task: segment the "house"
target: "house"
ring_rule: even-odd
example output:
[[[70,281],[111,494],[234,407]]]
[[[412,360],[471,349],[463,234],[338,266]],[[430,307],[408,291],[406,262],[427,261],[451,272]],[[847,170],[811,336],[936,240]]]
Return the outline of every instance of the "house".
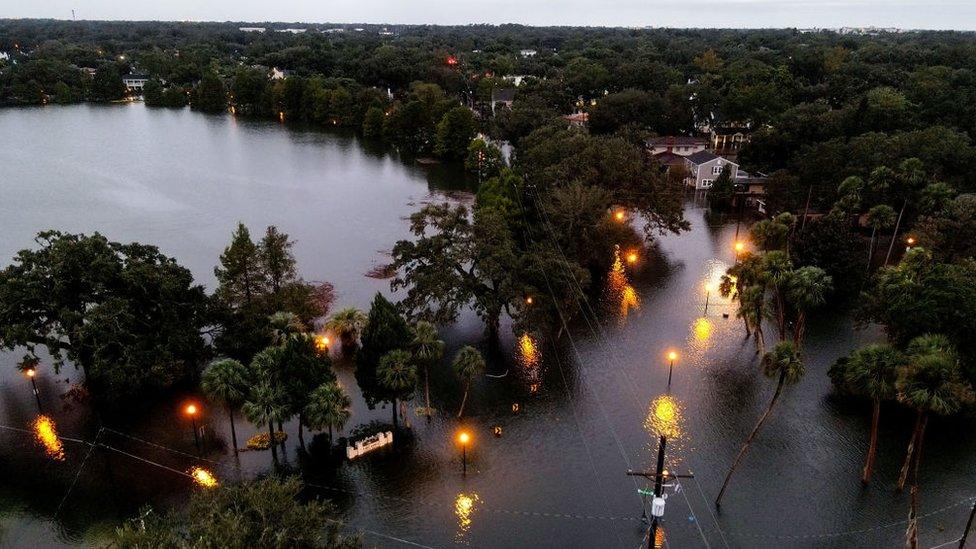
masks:
[[[514,88],[505,88],[501,89],[493,88],[491,94],[491,100],[490,104],[492,113],[494,114],[496,110],[496,105],[500,104],[510,109],[514,100],[515,92]]]
[[[275,32],[281,33],[300,34],[304,33],[308,30],[304,28],[287,28],[283,29],[275,29]]]
[[[711,129],[710,138],[711,148],[717,151],[726,151],[730,152],[739,150],[743,145],[749,141],[749,128],[744,126],[737,126],[714,127]]]
[[[684,136],[663,136],[648,139],[645,143],[647,150],[652,156],[664,153],[671,153],[681,156],[687,156],[694,153],[703,151],[707,148],[708,142],[705,138]]]
[[[571,114],[567,115],[563,115],[562,118],[569,123],[569,128],[577,127],[582,128],[587,126],[589,114],[585,112],[578,112]]]
[[[733,181],[735,181],[738,173],[738,164],[706,151],[701,151],[684,157],[685,167],[690,175],[685,181],[687,186],[693,187],[697,190],[706,190],[712,187],[713,183],[728,165],[730,169]]]
[[[677,166],[685,167],[685,155],[680,155],[670,151],[666,151],[656,154],[652,154],[651,157],[654,161],[665,169],[665,171],[670,171],[672,167]]]
[[[276,67],[272,67],[270,73],[270,80],[281,80],[291,75],[291,71],[286,69],[279,69]]]
[[[128,92],[141,93],[146,83],[149,79],[149,76],[144,74],[131,74],[123,76],[122,80]]]
[[[533,57],[537,55],[537,50],[533,49],[523,49],[521,50],[520,51],[520,56],[524,58],[529,58]]]
[[[239,31],[243,32],[258,33],[263,33],[267,30],[266,29],[265,27],[239,27]]]

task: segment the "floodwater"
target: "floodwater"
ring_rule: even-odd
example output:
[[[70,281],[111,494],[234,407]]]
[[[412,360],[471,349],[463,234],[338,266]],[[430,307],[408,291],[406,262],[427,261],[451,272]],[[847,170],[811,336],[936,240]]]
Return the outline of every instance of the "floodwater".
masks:
[[[909,495],[895,492],[894,484],[911,426],[911,414],[893,405],[885,408],[874,483],[866,490],[857,481],[868,439],[869,405],[834,395],[825,371],[836,358],[877,337],[875,332],[856,332],[845,314],[821,315],[808,330],[806,377],[788,389],[733,480],[719,513],[711,503],[736,452],[771,396],[774,383],[762,377],[752,345],[726,300],[706,290],[731,262],[735,225],[711,216],[690,198],[685,211],[693,230],[657,239],[631,263],[625,257],[614,265],[597,298],[581,304],[569,331],[556,341],[506,331],[502,344],[508,352],[490,370],[505,377],[485,377],[474,382],[464,420],[455,417],[463,390],[446,363],[431,371],[432,399],[438,414],[429,422],[413,413],[422,395],[408,406],[414,437],[399,450],[382,450],[351,462],[329,459],[319,439],[306,432],[311,454],[298,452],[296,425],[287,425],[287,467],[302,472],[311,494],[333,499],[349,533],[360,532],[367,546],[576,547],[636,547],[648,532],[640,520],[642,480],[624,473],[654,468],[659,433],[668,434],[667,470],[695,476],[670,487],[662,530],[667,547],[893,547],[902,544]],[[375,291],[389,293],[388,282],[363,276],[386,262],[394,241],[407,236],[407,216],[428,201],[470,201],[471,183],[447,166],[419,166],[345,136],[181,110],[153,110],[133,104],[0,110],[0,262],[5,264],[41,230],[98,231],[115,240],[151,243],[192,270],[199,281],[213,288],[213,266],[239,220],[259,234],[269,223],[292,235],[302,276],[335,284],[337,305],[366,308]],[[42,415],[28,380],[13,369],[19,353],[0,354],[0,547],[49,547],[105,544],[115,526],[147,504],[165,510],[199,489],[185,473],[202,466],[224,483],[269,472],[269,452],[245,452],[233,458],[226,413],[193,395],[178,394],[144,413],[96,418],[86,407],[62,396],[79,376],[69,369],[56,375],[45,362],[35,376]],[[959,538],[975,492],[973,421],[957,418],[930,422],[922,467],[920,542],[924,548]],[[348,429],[375,420],[390,421],[390,408],[369,410],[361,400],[349,360],[337,355],[336,370],[355,403]],[[464,343],[483,344],[480,321],[468,313],[455,325],[442,329],[449,356]],[[191,397],[202,405],[203,451],[195,450],[192,428],[178,410]],[[463,428],[472,433],[465,476],[455,436]],[[262,431],[237,417],[239,441]],[[678,352],[669,394],[667,390],[669,350]]]

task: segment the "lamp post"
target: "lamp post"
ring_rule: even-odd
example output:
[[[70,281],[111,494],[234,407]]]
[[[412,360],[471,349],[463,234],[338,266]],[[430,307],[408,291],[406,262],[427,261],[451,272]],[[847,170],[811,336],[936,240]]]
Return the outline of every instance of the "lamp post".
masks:
[[[458,440],[462,448],[462,459],[463,475],[466,475],[466,449],[469,442],[471,438],[469,433],[465,431],[461,431],[458,436]]]
[[[706,283],[705,288],[706,292],[706,296],[704,310],[704,315],[708,316],[707,315],[709,303],[710,295],[713,285],[710,283]]]
[[[185,411],[186,415],[190,417],[194,436],[195,447],[196,447],[198,454],[200,451],[200,446],[199,435],[197,429],[196,419],[195,419],[198,412],[198,409],[196,405],[191,403],[185,407]]]
[[[668,388],[670,390],[671,383],[673,371],[673,366],[675,361],[678,357],[678,355],[675,351],[671,351],[668,353],[669,365]]]
[[[35,397],[39,412],[43,411],[38,391],[35,380],[36,372],[34,368],[29,368],[24,372],[30,381],[32,388],[33,393]]]
[[[745,249],[745,244],[741,241],[736,241],[733,246],[734,256],[734,262],[737,263],[741,254]]]

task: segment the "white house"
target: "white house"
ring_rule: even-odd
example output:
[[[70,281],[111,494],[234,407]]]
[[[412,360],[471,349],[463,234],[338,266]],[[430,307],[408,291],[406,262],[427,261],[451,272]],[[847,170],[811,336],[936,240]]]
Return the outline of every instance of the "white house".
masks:
[[[685,157],[685,166],[689,173],[689,177],[685,180],[687,185],[693,187],[697,190],[708,190],[727,165],[731,171],[732,182],[736,180],[739,168],[738,164],[709,152],[703,151],[689,155]]]
[[[521,49],[520,52],[521,57],[525,58],[529,58],[533,57],[537,55],[537,50],[531,49]]]
[[[667,152],[682,156],[687,156],[699,152],[705,151],[709,142],[706,138],[683,136],[662,136],[648,139],[645,144],[648,151],[651,155],[657,155]]]
[[[239,27],[239,31],[244,32],[250,32],[263,33],[267,30],[266,29],[265,27]]]
[[[149,79],[148,75],[138,74],[129,74],[122,77],[122,79],[124,84],[129,92],[141,93],[146,83]]]

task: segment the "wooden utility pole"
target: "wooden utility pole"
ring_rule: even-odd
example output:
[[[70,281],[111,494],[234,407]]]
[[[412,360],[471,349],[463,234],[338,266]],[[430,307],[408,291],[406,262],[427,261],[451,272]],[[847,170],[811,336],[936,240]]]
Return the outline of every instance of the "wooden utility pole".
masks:
[[[960,539],[958,549],[964,549],[968,535],[974,520],[974,517],[976,517],[976,503],[974,503],[969,516],[963,535]]]

